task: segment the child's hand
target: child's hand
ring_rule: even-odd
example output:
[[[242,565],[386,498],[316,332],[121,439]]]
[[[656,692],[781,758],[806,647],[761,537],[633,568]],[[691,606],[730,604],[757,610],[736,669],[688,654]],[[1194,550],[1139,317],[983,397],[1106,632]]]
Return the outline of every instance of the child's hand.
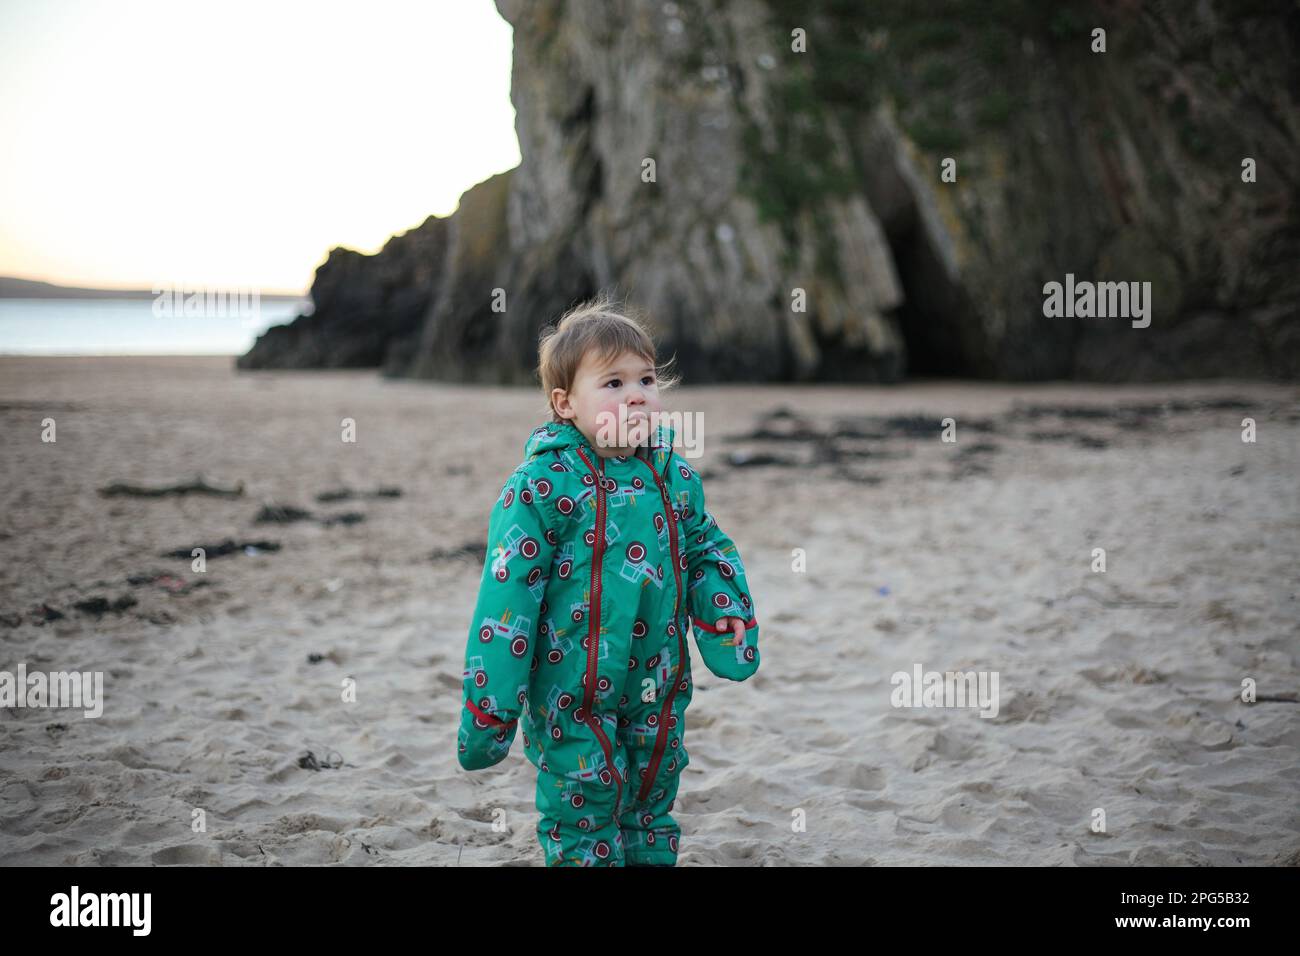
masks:
[[[730,616],[720,618],[714,625],[720,628],[730,628],[733,633],[732,639],[725,643],[738,644],[743,643],[745,627],[745,620],[739,617]]]

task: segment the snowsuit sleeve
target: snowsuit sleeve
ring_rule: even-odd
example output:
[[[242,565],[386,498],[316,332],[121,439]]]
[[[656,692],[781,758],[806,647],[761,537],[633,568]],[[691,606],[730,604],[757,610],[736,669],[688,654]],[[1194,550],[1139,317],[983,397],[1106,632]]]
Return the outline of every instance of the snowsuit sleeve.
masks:
[[[759,628],[743,565],[735,544],[721,528],[706,507],[702,479],[692,468],[689,475],[689,503],[684,519],[684,555],[687,561],[688,608],[697,646],[708,669],[717,676],[741,682],[755,673],[759,665],[758,639]],[[731,628],[719,628],[717,620],[731,616],[745,620],[744,636],[738,643]]]
[[[467,770],[481,769],[501,762],[509,752],[524,705],[542,603],[554,553],[555,530],[547,504],[534,494],[531,481],[523,470],[517,470],[505,483],[489,517],[485,562],[467,640],[458,739],[458,761]]]

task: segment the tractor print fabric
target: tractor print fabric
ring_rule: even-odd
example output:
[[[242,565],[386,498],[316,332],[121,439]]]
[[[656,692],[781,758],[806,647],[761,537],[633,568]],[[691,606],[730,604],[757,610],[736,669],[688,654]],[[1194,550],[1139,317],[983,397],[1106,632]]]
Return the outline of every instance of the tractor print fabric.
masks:
[[[551,422],[532,431],[524,446],[525,458],[505,482],[489,516],[486,560],[468,635],[457,759],[469,771],[501,763],[521,731],[524,753],[537,770],[538,837],[548,866],[676,864],[680,827],[671,815],[681,772],[687,764],[684,716],[693,692],[688,628],[706,667],[719,677],[741,682],[756,672],[760,662],[756,613],[738,550],[706,509],[701,477],[672,447],[674,429],[663,423],[640,455],[601,457],[575,424]],[[743,640],[716,623],[729,615],[746,621]]]

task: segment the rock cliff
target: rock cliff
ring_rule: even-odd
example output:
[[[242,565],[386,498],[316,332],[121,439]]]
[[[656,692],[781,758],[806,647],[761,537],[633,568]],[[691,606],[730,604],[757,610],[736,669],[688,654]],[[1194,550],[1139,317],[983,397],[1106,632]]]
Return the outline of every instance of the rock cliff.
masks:
[[[515,32],[512,92],[523,163],[468,190],[455,213],[395,238],[375,257],[334,249],[312,285],[315,313],[261,337],[240,367],[382,366],[386,374],[470,381],[531,382],[538,331],[580,298],[611,287],[646,309],[687,381],[895,380],[908,373],[1021,379],[1074,378],[1125,380],[1226,375],[1293,377],[1300,373],[1300,262],[1295,153],[1300,136],[1300,13],[1295,5],[1248,0],[876,1],[819,0],[804,4],[742,0],[496,0]],[[1044,285],[1076,281],[1151,283],[1151,325],[1136,329],[1127,318],[1045,316]],[[1253,161],[1255,182],[1242,181],[1245,160]]]

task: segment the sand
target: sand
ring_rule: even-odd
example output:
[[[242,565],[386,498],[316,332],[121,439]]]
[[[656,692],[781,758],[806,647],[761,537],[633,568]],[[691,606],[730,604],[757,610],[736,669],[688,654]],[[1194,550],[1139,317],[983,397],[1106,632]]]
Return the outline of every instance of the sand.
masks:
[[[741,549],[762,627],[760,672],[740,685],[712,677],[695,654],[696,695],[687,717],[680,865],[956,864],[1297,864],[1300,860],[1300,585],[1300,388],[1223,380],[1148,386],[929,382],[900,386],[684,387],[669,404],[704,414],[708,506]],[[237,373],[227,358],[1,358],[0,670],[103,672],[103,715],[29,706],[0,709],[0,864],[329,864],[540,865],[532,767],[516,748],[498,767],[469,774],[455,760],[462,665],[490,507],[541,413],[533,390],[387,381],[368,371]],[[921,425],[836,443],[842,459],[813,465],[732,467],[737,451],[810,459],[817,442],[737,440],[783,406],[821,430],[843,417],[922,415]],[[922,670],[998,673],[998,715],[967,707],[893,707],[891,674]],[[165,483],[194,477],[245,486],[242,497],[100,497],[111,482]],[[280,550],[210,557],[204,574],[163,552],[226,540],[279,542]],[[264,504],[366,516],[358,523],[255,523]],[[1026,413],[1028,405],[1149,408],[1106,418]],[[318,503],[317,493],[399,487],[401,496]],[[957,443],[938,439],[942,416],[957,419]],[[1261,699],[1241,702],[1242,679],[1254,678]],[[1256,418],[1257,442],[1240,440],[1245,415]],[[97,596],[110,608],[98,614],[73,607]],[[41,442],[43,418],[55,419],[57,442]],[[341,441],[342,419],[356,420],[356,442]],[[1106,572],[1092,571],[1094,547],[1106,549]]]

